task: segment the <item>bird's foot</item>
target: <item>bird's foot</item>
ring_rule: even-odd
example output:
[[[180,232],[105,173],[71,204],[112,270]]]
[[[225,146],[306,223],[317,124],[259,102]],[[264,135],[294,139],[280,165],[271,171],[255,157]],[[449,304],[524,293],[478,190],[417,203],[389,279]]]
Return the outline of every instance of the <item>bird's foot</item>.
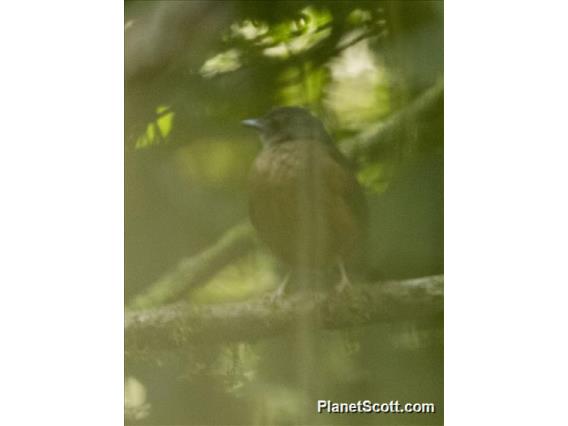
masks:
[[[353,286],[347,275],[343,262],[339,260],[338,264],[341,277],[340,282],[335,286],[335,291],[337,295],[344,295],[348,293],[352,290]]]
[[[289,278],[289,274],[288,274],[281,283],[276,290],[269,294],[268,296],[268,300],[270,304],[275,305],[280,304],[284,298],[286,290],[286,288]]]
[[[343,295],[348,293],[352,291],[353,286],[349,279],[345,276],[341,278],[341,280],[335,287],[335,293],[339,295]]]
[[[279,286],[276,290],[272,292],[267,296],[268,302],[272,305],[277,305],[281,303],[284,298],[285,294],[285,289],[281,286]]]

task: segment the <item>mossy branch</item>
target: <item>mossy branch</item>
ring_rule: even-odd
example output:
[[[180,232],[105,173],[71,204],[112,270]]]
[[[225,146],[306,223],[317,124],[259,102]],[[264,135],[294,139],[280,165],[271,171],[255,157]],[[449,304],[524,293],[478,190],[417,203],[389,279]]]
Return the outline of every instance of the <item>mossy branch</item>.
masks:
[[[252,341],[293,332],[300,326],[316,329],[337,329],[381,322],[440,319],[443,315],[443,275],[387,282],[355,287],[339,298],[334,292],[299,293],[291,295],[275,305],[267,297],[246,302],[196,306],[185,302],[150,310],[127,313],[125,319],[125,348],[128,356],[139,355],[165,350],[178,350],[193,344],[223,343],[241,341]]]

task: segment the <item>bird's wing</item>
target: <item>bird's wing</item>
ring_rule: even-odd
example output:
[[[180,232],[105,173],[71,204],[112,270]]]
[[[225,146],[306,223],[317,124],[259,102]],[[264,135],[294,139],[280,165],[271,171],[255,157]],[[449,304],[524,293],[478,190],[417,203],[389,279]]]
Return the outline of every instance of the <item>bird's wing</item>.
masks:
[[[324,169],[325,180],[331,187],[332,192],[341,194],[347,206],[355,217],[362,228],[366,227],[368,220],[368,213],[366,199],[362,188],[356,178],[354,168],[347,158],[332,144],[326,144],[325,147],[331,160],[325,164]]]

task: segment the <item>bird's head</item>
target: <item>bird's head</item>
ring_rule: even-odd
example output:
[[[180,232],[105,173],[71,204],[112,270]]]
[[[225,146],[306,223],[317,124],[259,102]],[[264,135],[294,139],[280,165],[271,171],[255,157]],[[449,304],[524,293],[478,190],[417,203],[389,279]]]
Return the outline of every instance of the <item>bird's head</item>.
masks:
[[[314,140],[323,142],[327,142],[329,137],[321,121],[310,113],[308,110],[300,107],[277,107],[262,117],[244,120],[242,124],[248,127],[251,127],[258,131],[261,139],[265,146],[271,146],[289,141],[302,140]]]

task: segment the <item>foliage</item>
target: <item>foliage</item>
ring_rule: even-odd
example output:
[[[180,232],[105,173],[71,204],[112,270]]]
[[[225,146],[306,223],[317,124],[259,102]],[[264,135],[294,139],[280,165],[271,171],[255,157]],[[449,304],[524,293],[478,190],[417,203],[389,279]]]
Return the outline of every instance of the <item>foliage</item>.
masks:
[[[260,115],[277,105],[305,105],[323,120],[341,151],[348,152],[369,195],[371,222],[369,253],[379,278],[417,276],[442,273],[442,175],[443,103],[423,116],[412,117],[382,140],[375,140],[373,131],[443,78],[443,7],[441,2],[323,1],[128,1],[125,5],[125,251],[125,293],[128,304],[184,258],[201,254],[230,229],[247,218],[247,171],[260,145],[239,123],[243,119]],[[154,355],[151,360],[127,361],[127,421],[137,424],[441,424],[442,416],[346,417],[314,417],[315,398],[350,401],[359,399],[429,401],[442,405],[442,332],[440,324],[395,324],[343,331],[307,333],[253,343],[196,347],[191,353]],[[221,268],[201,288],[180,297],[202,305],[256,297],[279,283],[281,268],[261,246],[251,253]],[[353,149],[349,141],[367,137],[366,149]]]
[[[137,149],[148,147],[152,145],[165,142],[172,128],[173,120],[175,113],[171,111],[167,106],[158,106],[156,109],[156,118],[153,122],[149,123],[144,134],[137,139],[135,146]]]

